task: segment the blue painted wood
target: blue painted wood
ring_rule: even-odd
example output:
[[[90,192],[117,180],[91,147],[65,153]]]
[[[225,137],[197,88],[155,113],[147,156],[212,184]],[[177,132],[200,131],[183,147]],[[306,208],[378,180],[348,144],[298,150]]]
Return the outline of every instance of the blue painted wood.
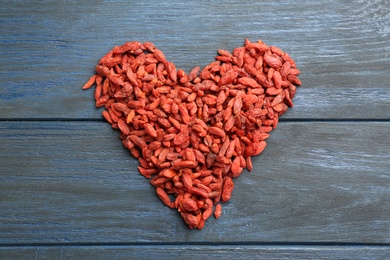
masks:
[[[298,259],[296,260],[309,259],[315,260],[322,259],[388,259],[390,248],[385,246],[312,246],[296,246],[292,245],[288,246],[246,245],[230,245],[226,246],[216,245],[150,245],[130,246],[124,245],[122,246],[43,246],[37,247],[25,246],[16,248],[14,247],[6,247],[0,248],[0,255],[3,254],[7,258],[19,258],[28,259],[34,257],[38,259],[105,259],[109,258],[124,259],[174,259],[178,258],[183,259],[230,259],[234,260],[239,259],[273,259],[277,260],[284,259]]]
[[[105,258],[116,254],[122,258],[174,258],[180,255],[191,259],[222,256],[227,259],[250,258],[327,259],[331,258],[366,259],[387,259],[389,254],[390,234],[389,122],[390,100],[390,6],[384,0],[280,1],[191,1],[176,0],[172,1],[96,1],[38,2],[14,1],[0,4],[0,258]],[[277,130],[273,132],[265,152],[254,160],[254,173],[246,173],[237,180],[233,199],[223,207],[223,216],[217,221],[211,218],[203,231],[189,231],[176,212],[163,206],[148,183],[136,170],[136,162],[122,146],[115,131],[101,120],[100,110],[94,108],[93,91],[82,91],[81,87],[92,73],[99,58],[114,46],[133,40],[154,42],[177,67],[189,70],[198,65],[203,67],[211,61],[219,48],[230,50],[242,44],[245,37],[254,40],[261,39],[270,45],[277,45],[293,57],[302,73],[300,77],[303,83],[294,100],[295,106],[284,115]]]
[[[100,112],[94,109],[91,92],[80,93],[80,88],[92,74],[97,61],[115,45],[120,45],[127,41],[152,41],[164,52],[169,60],[174,61],[178,68],[183,68],[187,71],[198,65],[203,67],[213,60],[218,48],[230,50],[243,44],[244,37],[255,41],[260,38],[270,45],[277,45],[294,58],[302,72],[301,79],[303,84],[295,100],[295,108],[286,114],[284,118],[366,118],[389,119],[390,75],[388,71],[390,67],[390,46],[388,5],[380,0],[361,1],[356,9],[355,3],[335,0],[331,2],[306,1],[299,4],[290,0],[278,1],[233,1],[225,2],[193,1],[143,1],[87,2],[67,2],[47,4],[30,2],[3,3],[0,8],[0,100],[1,118],[101,118]]]
[[[253,159],[253,171],[244,173],[235,180],[235,189],[231,200],[223,205],[223,214],[217,222],[212,216],[201,231],[188,229],[177,212],[166,207],[156,196],[154,188],[137,171],[137,162],[121,144],[117,132],[104,122],[55,122],[0,122],[0,173],[0,206],[1,210],[0,244],[35,243],[194,243],[233,243],[296,242],[385,243],[390,243],[390,222],[389,183],[390,155],[389,122],[378,123],[302,122],[281,123],[269,139],[267,148],[260,156]],[[372,133],[373,126],[377,130]]]

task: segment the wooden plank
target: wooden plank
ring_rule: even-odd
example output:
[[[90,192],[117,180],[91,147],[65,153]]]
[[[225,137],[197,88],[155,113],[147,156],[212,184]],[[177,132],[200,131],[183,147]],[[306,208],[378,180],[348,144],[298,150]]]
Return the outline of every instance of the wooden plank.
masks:
[[[156,1],[146,2],[134,1],[130,5],[129,1],[71,3],[67,2],[50,5],[35,2],[21,3],[3,3],[0,8],[0,20],[2,27],[0,34],[0,118],[100,118],[100,112],[93,108],[92,92],[82,92],[80,88],[92,73],[99,58],[115,45],[119,45],[131,40],[152,41],[179,67],[188,71],[197,65],[204,66],[213,60],[218,48],[230,50],[242,44],[245,37],[255,41],[260,38],[270,45],[277,45],[290,54],[296,61],[302,72],[301,79],[304,85],[299,90],[295,101],[296,107],[286,114],[284,118],[364,118],[389,119],[390,75],[388,71],[390,64],[389,5],[384,1],[377,0],[354,2],[347,1],[307,2],[298,4],[290,0],[279,1],[231,1],[222,3],[203,1]]]
[[[244,172],[235,182],[236,186],[231,201],[223,205],[223,214],[219,220],[209,219],[202,231],[187,229],[177,212],[164,206],[156,196],[152,187],[136,170],[137,163],[122,146],[115,131],[107,124],[102,122],[0,122],[0,223],[0,244],[47,243],[225,243],[298,242],[390,243],[390,172],[390,157],[389,122],[282,122],[269,139],[267,147],[263,154],[253,160],[254,169],[252,173]]]
[[[106,259],[110,258],[123,259],[170,259],[174,258],[187,259],[279,259],[312,259],[316,260],[325,259],[388,259],[390,248],[385,246],[381,247],[371,246],[267,246],[245,245],[217,245],[213,246],[197,245],[193,246],[185,245],[184,246],[176,245],[150,246],[147,245],[143,246],[34,246],[12,247],[0,247],[0,257],[7,259],[92,259]]]

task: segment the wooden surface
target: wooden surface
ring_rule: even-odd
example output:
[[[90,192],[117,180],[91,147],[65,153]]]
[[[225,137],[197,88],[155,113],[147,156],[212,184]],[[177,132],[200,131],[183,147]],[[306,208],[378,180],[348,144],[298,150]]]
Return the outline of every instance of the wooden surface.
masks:
[[[38,3],[18,1],[2,3],[0,9],[0,259],[104,259],[111,257],[130,259],[169,259],[183,257],[190,259],[218,258],[229,259],[390,259],[390,5],[386,0],[352,1],[232,1],[130,1]],[[127,41],[151,41],[164,52],[168,60],[187,71],[198,65],[202,67],[212,61],[218,48],[230,50],[243,44],[244,38],[261,39],[268,44],[278,46],[292,56],[301,72],[302,87],[298,89],[293,108],[283,116],[277,129],[271,133],[266,151],[253,160],[254,172],[245,172],[237,179],[232,199],[223,205],[223,213],[219,221],[210,217],[203,230],[189,230],[177,212],[163,205],[146,179],[137,172],[137,162],[122,145],[117,132],[101,119],[101,110],[94,108],[93,91],[82,91],[81,87],[93,72],[97,61],[110,49]]]

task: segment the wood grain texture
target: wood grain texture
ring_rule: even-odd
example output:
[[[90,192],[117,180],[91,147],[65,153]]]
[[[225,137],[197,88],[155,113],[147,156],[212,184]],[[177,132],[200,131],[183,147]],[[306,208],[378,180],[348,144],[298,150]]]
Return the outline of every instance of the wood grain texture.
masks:
[[[269,139],[268,146],[262,155],[253,159],[254,169],[252,173],[246,172],[237,179],[232,199],[223,205],[223,215],[219,220],[209,219],[203,231],[189,230],[176,211],[163,206],[155,194],[154,188],[136,170],[137,163],[122,146],[116,132],[108,124],[96,122],[4,122],[0,124],[0,147],[2,162],[0,166],[0,206],[1,210],[0,244],[35,243],[134,243],[138,242],[177,243],[194,243],[303,242],[390,243],[390,193],[389,178],[390,160],[389,123],[282,123]]]
[[[230,246],[225,246],[215,245],[209,246],[201,245],[189,246],[173,245],[155,246],[151,245],[149,246],[50,246],[31,247],[25,246],[16,248],[14,247],[6,247],[0,248],[0,257],[2,254],[5,258],[16,259],[28,259],[32,258],[41,259],[124,259],[177,259],[179,255],[181,259],[233,259],[231,260],[243,259],[247,260],[254,259],[268,259],[272,260],[295,259],[299,260],[306,259],[318,260],[325,259],[359,259],[363,260],[382,259],[388,259],[390,247],[356,246],[348,246],[344,247],[334,246],[258,246],[254,245],[244,246],[240,245]]]
[[[1,118],[101,118],[100,112],[94,109],[91,92],[81,92],[80,88],[92,74],[98,59],[114,46],[129,41],[153,41],[177,66],[188,71],[197,65],[204,66],[213,60],[218,48],[230,50],[243,44],[244,37],[255,41],[260,38],[270,45],[277,45],[294,58],[302,72],[301,78],[303,86],[298,92],[294,108],[286,114],[285,118],[366,118],[389,119],[390,103],[390,74],[386,72],[390,69],[390,39],[388,23],[389,7],[385,1],[359,1],[359,5],[349,1],[333,1],[329,2],[305,1],[299,4],[290,0],[278,1],[231,1],[225,2],[211,1],[125,1],[85,3],[69,2],[50,4],[15,2],[0,6],[0,21],[2,28],[0,35],[0,100]]]
[[[114,257],[126,259],[168,259],[182,257],[189,259],[219,258],[228,259],[388,259],[390,254],[390,116],[390,6],[387,0],[273,1],[238,1],[195,1],[173,0],[131,1],[63,1],[59,2],[3,1],[0,8],[0,259],[105,259]],[[254,173],[245,172],[237,181],[232,200],[225,204],[220,220],[209,219],[203,231],[189,230],[177,212],[164,206],[154,193],[154,189],[136,170],[137,162],[120,143],[117,132],[102,120],[101,110],[94,108],[93,91],[82,91],[81,87],[92,74],[98,59],[114,46],[129,41],[153,41],[177,67],[189,71],[197,65],[203,67],[213,60],[219,48],[230,50],[243,44],[244,37],[254,41],[260,38],[269,45],[275,45],[292,55],[301,71],[302,87],[298,89],[293,108],[282,117],[278,129],[273,132],[265,152],[254,160]]]

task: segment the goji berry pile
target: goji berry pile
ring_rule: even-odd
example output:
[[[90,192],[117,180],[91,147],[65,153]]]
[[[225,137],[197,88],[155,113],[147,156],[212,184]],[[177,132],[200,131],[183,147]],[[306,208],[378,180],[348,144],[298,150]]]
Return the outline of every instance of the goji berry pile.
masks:
[[[245,38],[244,46],[236,48],[231,52],[220,49],[214,61],[202,69],[196,67],[188,74],[166,59],[163,53],[150,42],[128,42],[121,46],[116,46],[101,59],[96,67],[96,74],[91,77],[82,89],[87,89],[96,84],[95,93],[96,107],[104,107],[103,116],[115,129],[119,129],[121,139],[124,145],[139,162],[138,171],[150,181],[162,202],[170,208],[176,208],[190,228],[202,229],[207,219],[213,214],[218,219],[222,212],[221,202],[226,202],[231,198],[234,187],[233,179],[239,177],[244,168],[252,170],[252,157],[260,154],[266,147],[266,140],[278,124],[278,118],[293,106],[292,99],[301,83],[297,76],[300,72],[292,58],[278,47],[265,45],[262,41],[252,42]]]

